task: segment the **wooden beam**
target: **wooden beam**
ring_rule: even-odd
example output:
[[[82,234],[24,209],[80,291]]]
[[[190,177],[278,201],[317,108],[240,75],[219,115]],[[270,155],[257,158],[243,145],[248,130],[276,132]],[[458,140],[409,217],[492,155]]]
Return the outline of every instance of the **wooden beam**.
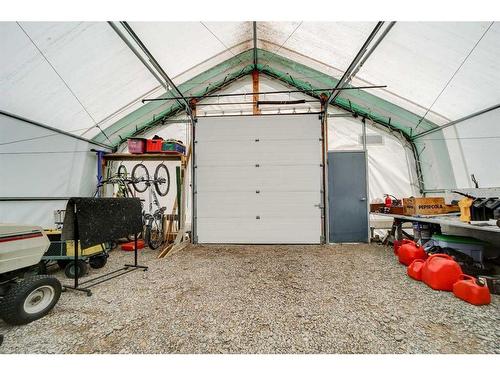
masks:
[[[253,115],[259,115],[261,112],[258,106],[259,98],[259,71],[255,68],[252,72],[252,78],[253,98]]]

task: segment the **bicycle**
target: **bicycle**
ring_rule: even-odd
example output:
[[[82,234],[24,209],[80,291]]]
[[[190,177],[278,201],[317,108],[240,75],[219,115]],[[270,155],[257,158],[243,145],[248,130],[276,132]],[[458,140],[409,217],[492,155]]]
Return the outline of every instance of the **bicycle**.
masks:
[[[113,193],[114,196],[119,198],[126,197],[133,197],[135,196],[134,192],[130,186],[134,182],[128,178],[128,173],[125,165],[120,165],[118,169],[116,174],[106,179],[99,181],[96,187],[93,197],[98,197],[101,189],[104,185],[109,184],[113,185],[118,185],[118,189],[116,193]]]
[[[153,180],[151,179],[148,171],[145,165],[141,163],[134,166],[132,170],[132,176],[131,180],[135,190],[142,193],[148,190],[149,194],[149,212],[143,211],[143,221],[145,229],[144,234],[144,239],[150,248],[154,250],[160,247],[164,240],[164,229],[163,225],[166,208],[160,206],[157,194],[161,196],[166,196],[170,188],[170,175],[168,169],[164,164],[160,164],[156,167]],[[153,213],[153,204],[158,208]]]
[[[100,181],[97,186],[94,197],[98,196],[101,188],[106,184],[118,185],[118,189],[114,197],[135,197],[135,192],[142,193],[149,189],[149,209],[147,213],[143,208],[144,240],[151,249],[157,249],[163,242],[164,229],[163,224],[166,207],[161,207],[156,193],[161,196],[166,196],[170,189],[170,174],[166,165],[160,164],[156,167],[153,180],[150,177],[149,172],[144,164],[140,163],[134,166],[130,178],[126,168],[123,164],[119,166],[116,174],[105,180]],[[157,208],[153,213],[153,203]],[[128,236],[128,240],[133,240],[133,236]],[[141,203],[144,209],[144,201],[142,198]],[[155,187],[152,190],[151,186]]]

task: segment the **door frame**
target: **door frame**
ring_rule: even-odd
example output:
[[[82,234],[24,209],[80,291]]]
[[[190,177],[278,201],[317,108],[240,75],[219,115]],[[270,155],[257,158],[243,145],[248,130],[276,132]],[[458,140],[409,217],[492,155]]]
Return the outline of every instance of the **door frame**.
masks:
[[[364,153],[365,158],[365,169],[366,191],[367,198],[366,200],[367,218],[368,222],[367,235],[368,240],[367,244],[371,242],[370,229],[370,223],[369,188],[369,183],[368,160],[368,150],[328,150],[326,157],[326,170],[328,174],[329,168],[328,155],[331,153]],[[330,190],[328,184],[328,179],[326,182],[327,190],[326,188],[327,197],[325,207],[326,205],[325,213],[326,223],[329,223],[326,226],[326,244],[335,244],[330,241],[330,233],[329,229],[330,215]]]
[[[322,165],[320,183],[320,199],[319,208],[322,212],[323,217],[320,217],[320,221],[319,225],[321,226],[320,244],[328,244],[328,217],[329,213],[328,204],[328,183],[327,178],[328,168],[327,164],[328,160],[328,131],[327,122],[323,120],[323,113],[319,112],[264,114],[255,115],[251,114],[233,115],[197,116],[196,103],[191,103],[191,108],[193,112],[193,119],[190,124],[191,130],[191,137],[190,141],[191,151],[191,176],[192,186],[191,197],[192,201],[191,212],[191,234],[190,242],[194,244],[198,244],[197,225],[197,198],[196,163],[197,159],[196,152],[196,130],[199,118],[208,117],[222,118],[229,117],[257,117],[267,116],[271,117],[276,116],[309,116],[314,115],[318,116],[320,130],[321,152],[321,159]]]

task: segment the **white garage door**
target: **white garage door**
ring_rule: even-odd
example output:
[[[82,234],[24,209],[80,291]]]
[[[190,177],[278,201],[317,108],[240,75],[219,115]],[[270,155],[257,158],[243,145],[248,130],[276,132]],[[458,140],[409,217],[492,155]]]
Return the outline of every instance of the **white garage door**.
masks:
[[[321,239],[321,194],[322,178],[321,155],[321,126],[317,115],[287,115],[283,116],[247,116],[199,118],[195,130],[195,240],[200,243],[319,243]]]

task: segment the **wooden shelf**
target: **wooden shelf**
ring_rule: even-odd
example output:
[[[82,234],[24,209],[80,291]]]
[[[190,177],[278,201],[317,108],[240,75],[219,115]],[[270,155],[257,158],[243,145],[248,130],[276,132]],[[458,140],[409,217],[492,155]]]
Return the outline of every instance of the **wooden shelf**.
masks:
[[[118,153],[111,153],[109,154],[105,154],[103,157],[105,161],[111,161],[120,160],[122,161],[131,160],[137,161],[146,160],[175,161],[180,161],[185,164],[186,156],[182,154],[172,154],[158,153],[140,154]]]

